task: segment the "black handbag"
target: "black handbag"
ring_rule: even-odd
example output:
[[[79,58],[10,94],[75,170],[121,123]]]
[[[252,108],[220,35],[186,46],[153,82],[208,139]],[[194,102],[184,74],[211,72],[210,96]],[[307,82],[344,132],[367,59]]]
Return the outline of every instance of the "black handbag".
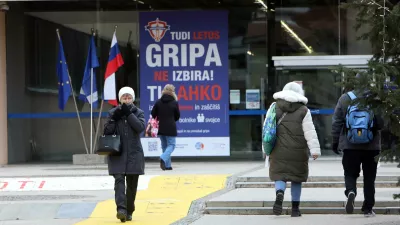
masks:
[[[121,154],[121,150],[120,146],[121,144],[120,135],[116,135],[116,133],[112,134],[114,135],[103,135],[99,137],[98,146],[97,151],[96,149],[96,154],[101,155],[119,155]],[[116,129],[117,131],[117,126]]]

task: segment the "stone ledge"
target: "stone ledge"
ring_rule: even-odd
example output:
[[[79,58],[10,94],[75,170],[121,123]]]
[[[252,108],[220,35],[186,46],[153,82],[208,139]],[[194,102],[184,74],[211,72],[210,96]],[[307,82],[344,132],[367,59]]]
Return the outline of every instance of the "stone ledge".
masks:
[[[94,165],[103,164],[107,164],[107,158],[108,157],[95,154],[74,154],[73,157],[73,164],[76,165]]]

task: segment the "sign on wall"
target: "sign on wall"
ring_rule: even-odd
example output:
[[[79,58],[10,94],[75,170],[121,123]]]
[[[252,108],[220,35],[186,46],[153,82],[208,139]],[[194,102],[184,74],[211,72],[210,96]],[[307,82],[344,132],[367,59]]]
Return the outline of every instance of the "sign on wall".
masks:
[[[228,156],[230,152],[229,127],[228,45],[228,13],[224,11],[169,11],[167,12],[141,12],[139,17],[140,27],[140,105],[145,113],[146,120],[148,120],[155,101],[161,97],[162,88],[167,84],[171,84],[175,86],[181,113],[181,118],[177,124],[178,134],[174,156]],[[145,156],[159,156],[162,152],[159,138],[142,138]]]

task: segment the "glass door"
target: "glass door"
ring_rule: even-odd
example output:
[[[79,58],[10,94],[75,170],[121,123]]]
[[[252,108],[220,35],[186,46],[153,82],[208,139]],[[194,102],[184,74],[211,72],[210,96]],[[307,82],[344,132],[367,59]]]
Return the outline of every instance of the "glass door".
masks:
[[[341,94],[341,88],[334,84],[341,81],[341,76],[333,73],[328,69],[316,69],[304,68],[288,69],[277,70],[277,76],[278,90],[282,89],[287,82],[296,81],[302,85],[305,92],[305,95],[308,99],[308,106],[312,113],[315,127],[317,132],[323,155],[330,153],[332,137],[331,136],[331,121],[335,106]]]

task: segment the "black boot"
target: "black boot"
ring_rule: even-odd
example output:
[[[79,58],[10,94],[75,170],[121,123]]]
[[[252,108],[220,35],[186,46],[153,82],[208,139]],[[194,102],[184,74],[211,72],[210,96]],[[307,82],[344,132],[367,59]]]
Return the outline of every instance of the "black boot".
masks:
[[[128,221],[132,221],[132,215],[128,215],[126,220]]]
[[[164,172],[166,169],[166,168],[164,160],[160,159],[160,167]]]
[[[282,208],[284,197],[284,191],[280,190],[279,189],[276,193],[276,199],[273,207],[273,211],[274,215],[278,216],[282,214],[283,208]]]
[[[121,210],[120,209],[117,213],[116,217],[123,223],[125,223],[127,218],[127,216],[125,212]]]
[[[299,209],[300,202],[298,201],[292,201],[292,208],[291,217],[301,217],[301,213]]]

